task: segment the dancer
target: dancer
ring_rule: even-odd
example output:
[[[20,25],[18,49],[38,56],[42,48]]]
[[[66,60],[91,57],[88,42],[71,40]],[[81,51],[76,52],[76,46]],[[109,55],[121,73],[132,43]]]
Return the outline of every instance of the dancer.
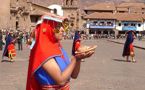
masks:
[[[2,57],[2,61],[4,57],[5,56],[9,58],[10,62],[13,62],[15,60],[13,59],[16,55],[16,52],[14,42],[15,44],[16,39],[13,39],[12,34],[14,33],[10,32],[6,37],[6,43]]]
[[[42,22],[37,28],[35,31],[35,43],[32,49],[31,50],[29,64],[27,81],[27,85],[26,90],[70,90],[70,86],[69,83],[71,78],[77,78],[78,75],[80,70],[81,59],[90,57],[91,56],[94,54],[94,50],[92,50],[84,54],[79,53],[71,57],[71,59],[70,60],[66,52],[63,48],[60,43],[60,41],[62,38],[64,30],[62,26],[63,18],[53,15],[53,17],[50,15],[46,15],[42,17]]]
[[[129,55],[131,58],[131,62],[136,62],[136,60],[134,58],[135,55],[133,46],[133,42],[135,38],[135,32],[131,30],[132,31],[129,31],[125,34],[127,35],[126,42],[125,42],[122,56],[125,57],[126,55],[126,61],[129,62],[130,62],[129,59]]]

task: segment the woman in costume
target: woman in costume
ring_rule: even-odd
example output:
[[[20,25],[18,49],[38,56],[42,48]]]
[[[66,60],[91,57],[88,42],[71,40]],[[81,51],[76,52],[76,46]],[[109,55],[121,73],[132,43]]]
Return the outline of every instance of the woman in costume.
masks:
[[[135,54],[134,53],[133,42],[135,38],[135,32],[133,31],[129,31],[125,34],[127,35],[126,42],[125,42],[122,56],[125,57],[126,55],[126,61],[129,62],[129,55],[131,57],[131,61],[134,62],[136,62],[134,58]]]
[[[16,55],[15,44],[14,46],[15,40],[14,38],[13,40],[12,33],[11,31],[6,37],[6,43],[2,57],[3,60],[4,56],[8,57],[10,59],[10,63],[11,62],[15,61],[13,59]]]
[[[35,39],[35,44],[31,51],[30,56],[29,66],[28,70],[27,85],[26,90],[70,90],[69,82],[71,78],[77,78],[77,77],[79,73],[81,61],[80,60],[84,58],[90,57],[94,52],[93,50],[82,54],[82,53],[77,54],[69,59],[68,55],[60,44],[60,41],[62,38],[64,30],[62,26],[62,18],[47,16],[47,15],[42,17],[43,21],[42,22],[37,28],[35,31],[36,32]]]

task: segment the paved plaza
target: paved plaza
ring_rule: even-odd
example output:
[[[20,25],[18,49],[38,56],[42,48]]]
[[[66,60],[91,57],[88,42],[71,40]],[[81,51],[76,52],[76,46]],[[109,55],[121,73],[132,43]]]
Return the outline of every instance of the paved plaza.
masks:
[[[79,76],[76,80],[71,80],[71,90],[145,90],[145,59],[145,50],[140,48],[135,48],[135,58],[137,61],[137,63],[125,62],[125,58],[122,57],[122,54],[123,44],[119,44],[117,43],[111,42],[105,39],[96,40],[85,40],[81,42],[86,45],[91,45],[95,44],[99,46],[96,49],[95,54],[91,57],[87,59],[85,59],[85,62],[82,62],[81,69]],[[24,50],[22,51],[18,51],[17,49],[17,56],[15,62],[12,63],[7,61],[0,63],[0,90],[25,90],[25,87],[27,74],[29,51],[28,46],[27,48],[25,44],[24,46]],[[71,53],[72,41],[73,40],[63,40],[62,43],[64,47],[69,54],[69,57]],[[143,46],[143,44],[145,41],[141,41]],[[2,55],[2,53],[0,50],[0,55]]]

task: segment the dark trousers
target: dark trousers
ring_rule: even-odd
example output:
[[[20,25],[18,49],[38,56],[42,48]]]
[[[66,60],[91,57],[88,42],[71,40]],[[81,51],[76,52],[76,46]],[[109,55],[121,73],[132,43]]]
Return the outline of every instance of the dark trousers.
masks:
[[[18,43],[18,50],[23,50],[23,46],[22,43]]]
[[[2,48],[4,47],[0,46],[0,50],[4,49]]]

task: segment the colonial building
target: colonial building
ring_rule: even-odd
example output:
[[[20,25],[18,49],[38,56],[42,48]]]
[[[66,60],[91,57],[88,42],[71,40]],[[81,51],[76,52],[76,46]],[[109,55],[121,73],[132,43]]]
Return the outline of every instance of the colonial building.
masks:
[[[145,4],[143,3],[121,3],[117,5],[116,5],[113,3],[98,3],[89,7],[84,8],[85,16],[84,14],[83,18],[86,22],[86,27],[89,31],[89,33],[99,33],[101,32],[102,34],[107,32],[107,34],[114,33],[118,34],[119,33],[125,33],[125,31],[130,30],[134,30],[138,32],[144,31],[145,29],[144,22],[145,8]]]
[[[143,19],[143,18],[141,14],[133,13],[117,13],[115,14],[116,18],[116,30],[122,31],[129,30],[142,31],[145,29],[143,28],[144,26],[143,22],[144,24]]]
[[[4,0],[3,4],[0,5],[0,10],[1,8],[0,14],[1,12],[0,21],[0,29],[4,29],[26,31],[31,31],[34,27],[39,18],[43,15],[52,12],[62,16],[68,17],[71,24],[70,25],[73,30],[77,28],[78,28],[79,18],[78,16],[79,12],[78,13],[79,0]]]
[[[102,34],[114,33],[115,23],[116,18],[114,16],[112,13],[100,13],[97,12],[93,13],[84,17],[84,19],[87,19],[87,28],[89,28],[89,33],[93,33],[91,34],[95,33]]]
[[[29,5],[27,1],[28,0],[10,0],[10,16],[9,25],[8,23],[9,27],[7,27],[7,29],[18,30],[23,31],[21,30],[25,30],[28,31],[29,29],[30,26],[31,28],[30,14],[30,10]]]

